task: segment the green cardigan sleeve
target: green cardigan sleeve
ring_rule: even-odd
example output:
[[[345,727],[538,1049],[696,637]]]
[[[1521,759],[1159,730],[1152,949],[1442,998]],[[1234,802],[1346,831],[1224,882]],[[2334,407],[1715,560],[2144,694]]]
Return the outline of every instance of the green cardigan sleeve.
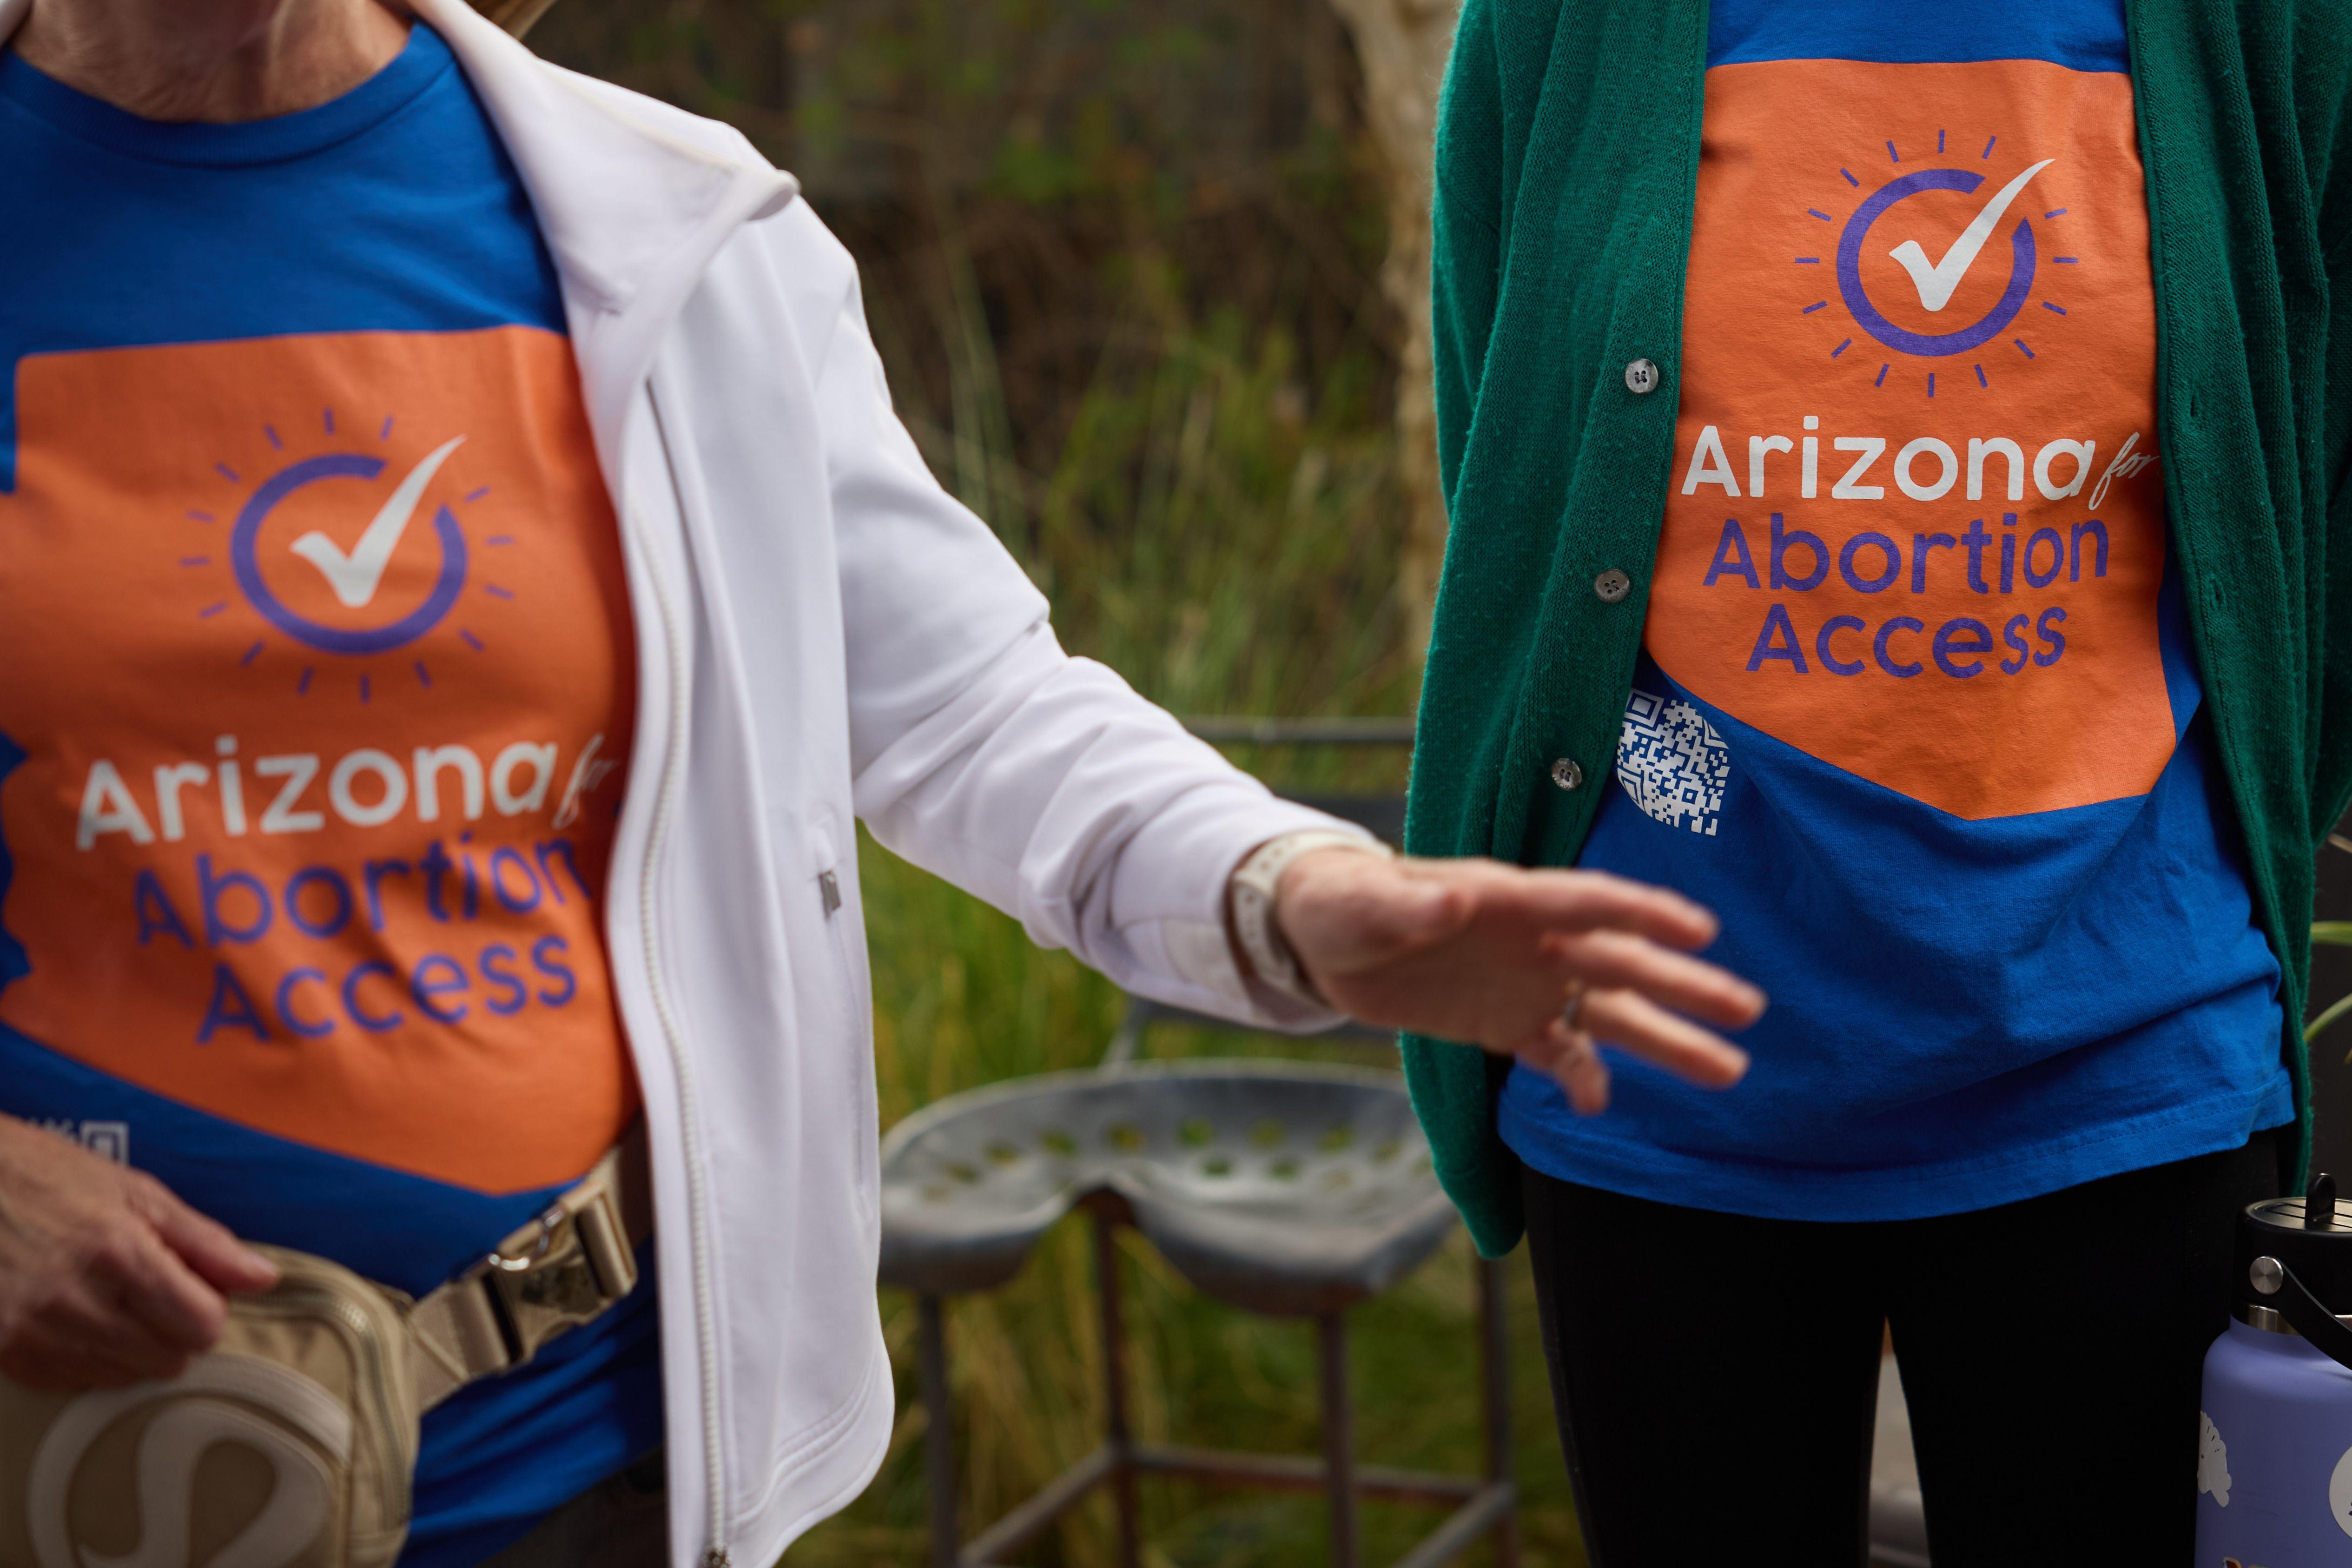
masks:
[[[1570,865],[1600,800],[1622,724],[1673,452],[1682,292],[1699,143],[1706,9],[1703,0],[1465,0],[1437,124],[1433,235],[1433,362],[1442,477],[1452,521],[1425,668],[1405,835],[1412,853]],[[1521,1233],[1519,1164],[1495,1131],[1495,1100],[1512,1063],[1466,1046],[1408,1036],[1402,1063],[1437,1173],[1485,1255],[1507,1252]],[[1656,395],[1636,395],[1623,372],[1638,357],[1664,371]],[[1633,575],[1635,592],[1604,602],[1591,586],[1612,569]],[[1554,785],[1560,758],[1577,759],[1591,787]]]
[[[1443,91],[1437,128],[1432,226],[1433,366],[1442,487],[1450,510],[1455,501],[1464,452],[1486,362],[1498,292],[1501,251],[1500,82],[1488,0],[1466,0]]]
[[[2322,574],[2325,624],[2312,798],[2315,815],[2310,831],[2316,845],[2352,806],[2352,8],[2336,6],[2312,16],[2297,41],[2296,60],[2306,84],[2297,97],[2315,123],[2307,142],[2315,153],[2309,175],[2319,197],[2319,227],[2328,288],[2327,341],[2323,362],[2327,510],[2324,533],[2314,553]]]
[[[1441,481],[1449,513],[1458,514],[1463,467],[1491,347],[1501,283],[1505,195],[1504,84],[1493,0],[1465,0],[1442,96],[1436,134],[1432,237],[1433,366]],[[1496,1257],[1515,1245],[1520,1229],[1518,1195],[1509,1165],[1493,1158],[1491,1101],[1496,1068],[1508,1066],[1469,1046],[1408,1037],[1402,1059],[1415,1106],[1431,1135],[1433,1158],[1483,1254]],[[1416,854],[1485,854],[1485,842],[1434,843],[1417,831],[1409,846]]]

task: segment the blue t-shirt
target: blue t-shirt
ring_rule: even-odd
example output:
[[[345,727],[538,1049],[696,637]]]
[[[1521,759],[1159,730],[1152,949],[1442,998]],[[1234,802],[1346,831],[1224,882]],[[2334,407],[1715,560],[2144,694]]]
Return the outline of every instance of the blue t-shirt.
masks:
[[[617,535],[589,435],[555,272],[519,177],[443,40],[419,24],[398,58],[352,92],[309,111],[247,124],[161,124],[130,116],[0,55],[0,1108],[144,1170],[245,1237],[314,1252],[411,1294],[431,1290],[522,1225],[587,1170],[638,1112],[602,941],[603,889],[634,717],[634,647]],[[471,1385],[426,1415],[406,1565],[449,1568],[484,1559],[662,1438],[656,1311],[650,1274],[632,1299],[512,1374]]]
[[[1685,310],[1676,454],[1637,672],[1610,787],[1580,863],[1679,889],[1721,913],[1716,958],[1768,988],[1771,1009],[1744,1037],[1754,1065],[1730,1092],[1699,1090],[1613,1051],[1614,1103],[1580,1120],[1548,1077],[1515,1068],[1500,1105],[1500,1132],[1527,1163],[1556,1177],[1661,1201],[1765,1216],[1864,1221],[1965,1212],[2230,1146],[2294,1116],[2274,958],[2257,929],[2211,748],[2165,522],[2147,218],[2121,0],[1715,0]]]

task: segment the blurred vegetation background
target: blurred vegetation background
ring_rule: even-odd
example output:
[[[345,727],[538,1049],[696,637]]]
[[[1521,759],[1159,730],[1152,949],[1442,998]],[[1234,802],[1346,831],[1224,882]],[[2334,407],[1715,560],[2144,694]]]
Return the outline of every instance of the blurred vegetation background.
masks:
[[[1391,260],[1394,168],[1383,164],[1351,36],[1325,0],[570,0],[539,23],[530,43],[549,58],[734,123],[782,168],[856,255],[898,406],[942,482],[990,521],[1051,598],[1062,638],[1180,713],[1407,715],[1417,691],[1411,464],[1400,462],[1396,395],[1412,334]],[[884,1122],[982,1082],[1097,1061],[1121,1012],[1116,991],[1062,955],[1037,952],[1008,919],[865,845]],[[955,1303],[950,1322],[966,1530],[992,1518],[1095,1447],[1101,1424],[1087,1236],[1070,1223],[1004,1292]],[[1248,1320],[1201,1300],[1139,1242],[1129,1246],[1136,1414],[1143,1437],[1274,1451],[1316,1448],[1314,1351],[1306,1325]],[[1360,1453],[1370,1461],[1473,1470],[1479,1461],[1470,1253],[1459,1237],[1448,1253],[1355,1321]],[[1320,1501],[1149,1484],[1152,1563],[1260,1568],[1325,1561]],[[917,1564],[927,1553],[912,1300],[884,1295],[902,1409],[891,1456],[868,1494],[793,1551],[795,1564]],[[1523,1265],[1513,1272],[1517,1416],[1528,1561],[1580,1563]],[[1280,788],[1402,789],[1402,755],[1235,752]],[[1030,1563],[1087,1568],[1114,1560],[1108,1507],[1096,1503],[1029,1552]],[[1427,1509],[1367,1507],[1368,1563],[1390,1562],[1435,1520]],[[1246,1054],[1272,1045],[1162,1032],[1153,1054]]]

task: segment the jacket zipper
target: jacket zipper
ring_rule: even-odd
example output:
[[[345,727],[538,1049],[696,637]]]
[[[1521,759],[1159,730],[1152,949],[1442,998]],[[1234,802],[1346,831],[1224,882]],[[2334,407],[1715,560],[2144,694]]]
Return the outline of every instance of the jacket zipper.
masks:
[[[639,915],[649,992],[678,1085],[688,1216],[688,1244],[694,1268],[692,1286],[703,1416],[709,1542],[701,1559],[701,1568],[729,1568],[722,1439],[713,1304],[716,1293],[708,1261],[708,1199],[693,1073],[677,1016],[663,987],[654,879],[684,763],[686,713],[685,666],[676,617],[647,530],[633,505],[628,515],[646,556],[646,576],[661,623],[667,658],[670,709],[667,751],[641,871]],[[648,400],[659,429],[659,406],[647,385]],[[668,437],[660,435],[667,454]]]

